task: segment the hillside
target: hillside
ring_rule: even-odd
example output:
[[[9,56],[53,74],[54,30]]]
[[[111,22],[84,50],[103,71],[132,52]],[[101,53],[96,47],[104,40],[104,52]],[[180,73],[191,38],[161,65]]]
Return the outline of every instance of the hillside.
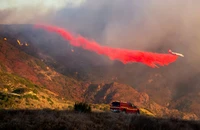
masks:
[[[115,82],[108,84],[90,84],[88,88],[85,93],[85,100],[99,104],[100,103],[110,103],[117,100],[120,101],[128,101],[133,103],[140,108],[141,108],[141,111],[143,111],[143,108],[147,108],[151,111],[156,114],[157,117],[176,117],[184,119],[200,119],[194,114],[186,112],[188,111],[182,112],[172,108],[170,109],[161,105],[160,105],[151,99],[148,94],[147,94],[143,92],[139,92],[134,89],[130,86],[128,85],[122,84]]]
[[[78,82],[74,79],[63,75],[58,73],[51,68],[49,67],[43,62],[41,60],[29,55],[24,52],[19,50],[15,47],[10,44],[9,43],[9,39],[5,41],[1,40],[0,41],[0,62],[2,67],[1,71],[6,72],[13,73],[25,78],[29,79],[31,81],[36,84],[44,87],[54,92],[60,96],[70,99],[79,100],[81,100],[81,94],[82,90],[80,82]],[[79,94],[76,93],[78,92]]]
[[[4,72],[0,72],[0,81],[1,85],[0,90],[0,108],[3,109],[40,109],[44,108],[59,109],[69,109],[73,107],[73,102],[61,98],[56,94],[50,91],[42,86],[39,86],[24,78],[20,77],[17,75]]]
[[[50,110],[11,110],[0,110],[1,120],[0,125],[0,129],[62,129],[75,130],[73,129],[90,130],[91,128],[94,130],[122,130],[159,130],[196,130],[200,129],[200,121],[195,121],[181,120],[173,118],[168,119],[162,118],[156,118],[141,116],[130,115],[118,114],[108,112],[104,113],[78,113],[66,111]]]
[[[71,101],[86,101],[92,103],[109,103],[114,100],[130,101],[142,108],[144,107],[155,113],[158,116],[175,116],[187,119],[198,119],[199,110],[195,109],[198,104],[198,98],[195,98],[193,108],[190,103],[185,110],[181,109],[184,107],[177,107],[180,102],[184,102],[185,98],[190,101],[194,99],[190,96],[184,96],[185,92],[175,100],[173,100],[177,94],[175,93],[178,87],[174,87],[174,82],[166,82],[170,80],[174,80],[173,77],[169,77],[164,71],[169,71],[170,67],[155,70],[139,64],[132,64],[124,65],[116,61],[111,61],[105,57],[77,48],[71,46],[65,41],[57,35],[39,30],[34,30],[31,25],[0,25],[0,31],[0,53],[1,73],[8,75],[16,75],[27,80],[40,88],[44,88],[54,93],[59,98],[64,98]],[[19,85],[14,89],[20,89]],[[7,84],[10,83],[3,83],[3,86]],[[38,95],[39,99],[43,97]],[[168,72],[173,75],[172,71]],[[8,93],[12,93],[13,89]],[[1,95],[5,95],[4,91]]]

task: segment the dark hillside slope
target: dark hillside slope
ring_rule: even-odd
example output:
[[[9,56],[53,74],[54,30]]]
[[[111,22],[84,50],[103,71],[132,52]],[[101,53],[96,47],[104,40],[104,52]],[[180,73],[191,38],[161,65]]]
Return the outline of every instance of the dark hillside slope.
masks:
[[[41,60],[27,54],[26,53],[19,50],[13,46],[7,41],[0,40],[0,55],[1,71],[3,71],[16,74],[20,76],[28,79],[34,83],[38,85],[43,86],[48,89],[58,94],[59,95],[69,99],[77,100],[81,100],[82,87],[81,83],[72,78],[64,76],[64,75],[58,73],[48,66],[43,62]],[[76,93],[78,92],[79,94]]]
[[[11,110],[1,110],[0,113],[1,117],[0,121],[0,129],[65,129],[72,130],[76,129],[87,130],[93,129],[94,130],[122,130],[196,130],[200,129],[200,121],[195,121],[181,120],[174,118],[167,119],[159,118],[154,118],[141,116],[129,115],[110,113],[77,113],[65,111],[39,110],[19,110],[15,111]]]

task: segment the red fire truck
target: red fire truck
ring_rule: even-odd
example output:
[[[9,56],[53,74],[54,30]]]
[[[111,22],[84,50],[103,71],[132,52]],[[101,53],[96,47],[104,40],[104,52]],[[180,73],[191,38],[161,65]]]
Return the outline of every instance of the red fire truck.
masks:
[[[115,101],[111,103],[110,106],[110,110],[113,112],[118,112],[129,113],[140,114],[140,112],[138,108],[134,105],[129,102],[125,102]]]

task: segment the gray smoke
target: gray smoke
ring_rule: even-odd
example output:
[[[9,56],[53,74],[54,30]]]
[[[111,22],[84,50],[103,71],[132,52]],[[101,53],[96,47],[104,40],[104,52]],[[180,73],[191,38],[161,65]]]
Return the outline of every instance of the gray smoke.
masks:
[[[101,44],[113,47],[125,48],[130,49],[167,53],[168,49],[185,54],[185,58],[179,58],[176,63],[172,64],[168,67],[164,67],[157,70],[150,70],[150,72],[158,73],[163,72],[165,82],[169,82],[171,89],[176,86],[180,86],[176,91],[174,95],[178,95],[180,92],[187,94],[188,92],[183,89],[183,83],[188,82],[200,72],[199,68],[200,64],[198,60],[200,56],[200,49],[199,45],[200,39],[200,19],[199,10],[200,1],[196,0],[147,0],[108,0],[87,0],[83,5],[77,8],[65,8],[57,12],[55,16],[52,17],[52,23],[66,28],[75,33],[79,33],[91,39],[94,39]],[[131,81],[135,83],[139,80],[138,82],[142,83],[144,75],[150,74],[148,69],[141,69],[137,74],[135,69],[129,74],[122,74],[123,80]],[[194,86],[199,83],[195,83],[190,86],[184,86],[192,91],[193,91]],[[140,75],[139,73],[144,74],[140,78],[136,78]]]
[[[184,54],[186,58],[179,58],[176,64],[171,66],[170,71],[174,73],[171,76],[175,79],[180,81],[188,77],[195,75],[199,72],[200,63],[198,60],[200,56],[199,41],[200,43],[200,19],[199,10],[200,1],[198,0],[148,0],[86,0],[81,6],[75,7],[70,7],[68,6],[59,10],[49,10],[48,13],[40,14],[40,10],[42,10],[42,6],[34,7],[34,12],[31,8],[23,9],[19,9],[25,11],[21,14],[17,13],[18,9],[12,9],[1,11],[0,15],[3,19],[4,23],[38,23],[42,22],[59,26],[64,27],[74,33],[79,33],[91,39],[96,40],[100,44],[115,47],[139,50],[160,52],[164,53],[170,49]],[[20,16],[20,19],[16,16]]]
[[[180,48],[184,46],[190,46],[190,44],[195,44],[197,35],[199,30],[198,28],[200,21],[198,13],[200,1],[193,1],[183,0],[179,2],[171,0],[165,1],[161,0],[151,0],[147,1],[141,0],[124,0],[126,1],[114,0],[107,1],[105,0],[100,1],[94,0],[87,0],[83,5],[77,8],[66,8],[59,11],[56,14],[52,19],[53,23],[58,25],[63,26],[75,32],[80,32],[87,35],[91,38],[95,38],[102,41],[102,44],[104,44],[116,47],[122,47],[134,49],[143,49],[154,48],[161,44],[169,44],[162,42],[167,40],[174,43],[173,47]],[[188,45],[180,46],[184,43]]]
[[[200,55],[199,51],[200,31],[200,21],[199,10],[200,1],[196,0],[189,1],[189,0],[174,1],[174,0],[128,0],[120,1],[122,0],[100,0],[102,1],[94,0],[88,0],[79,7],[75,8],[65,8],[59,11],[52,17],[51,22],[55,24],[66,28],[73,32],[78,33],[100,42],[100,44],[115,47],[134,49],[157,51],[164,53],[168,51],[168,49],[182,53],[185,55],[185,59],[180,59],[181,64],[185,65],[184,70],[194,69],[199,71],[199,67],[200,63],[198,59]]]

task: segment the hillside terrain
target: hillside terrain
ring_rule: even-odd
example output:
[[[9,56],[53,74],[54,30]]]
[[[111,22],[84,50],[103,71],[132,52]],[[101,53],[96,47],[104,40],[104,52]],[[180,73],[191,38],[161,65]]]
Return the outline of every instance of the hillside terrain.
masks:
[[[30,81],[17,75],[4,72],[0,72],[0,80],[1,84],[0,91],[0,108],[3,109],[39,109],[43,108],[64,109],[71,109],[73,106],[73,102],[67,100],[60,97],[56,94],[50,91],[42,86],[37,86],[39,85],[34,84]]]
[[[39,59],[33,57],[19,50],[13,46],[7,41],[2,41],[1,39],[0,44],[0,60],[2,68],[1,70],[4,72],[13,73],[25,78],[29,79],[29,80],[38,85],[40,85],[58,94],[69,99],[81,100],[81,95],[76,93],[79,92],[82,90],[80,83],[75,80],[72,78],[70,78],[58,73],[49,67]]]
[[[200,121],[195,121],[181,120],[172,118],[168,119],[162,118],[155,118],[143,116],[128,115],[122,114],[118,114],[107,112],[102,113],[98,112],[94,113],[77,113],[68,111],[48,110],[0,110],[1,119],[0,120],[0,129],[62,129],[75,130],[73,129],[90,130],[91,128],[94,130],[123,130],[168,130],[196,130],[200,129]]]
[[[85,101],[90,103],[101,104],[105,103],[108,104],[115,100],[129,101],[142,108],[147,108],[158,116],[168,117],[173,116],[188,119],[199,119],[200,114],[198,110],[199,103],[198,80],[192,78],[185,82],[188,83],[178,85],[173,82],[173,72],[169,69],[180,64],[179,63],[160,69],[155,70],[139,64],[131,64],[125,65],[116,61],[111,61],[105,57],[77,48],[71,46],[60,37],[55,34],[33,29],[31,25],[0,25],[0,61],[1,83],[1,97],[2,101],[7,101],[8,98],[12,100],[8,102],[8,108],[48,108],[65,109],[71,108],[74,101]],[[193,79],[194,88],[188,93],[188,86],[191,79]],[[7,107],[6,103],[5,102],[1,104],[3,109]],[[9,106],[13,103],[18,106]],[[179,92],[182,88],[183,87],[183,91]]]

